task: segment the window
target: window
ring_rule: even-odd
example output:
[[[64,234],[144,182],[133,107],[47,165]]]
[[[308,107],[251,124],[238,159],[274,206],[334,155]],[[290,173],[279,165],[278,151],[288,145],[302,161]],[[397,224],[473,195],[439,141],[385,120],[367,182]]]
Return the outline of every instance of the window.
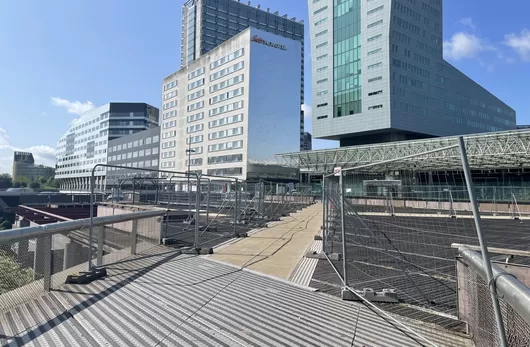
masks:
[[[318,72],[320,72],[328,69],[328,66],[323,66],[325,67],[318,68],[317,71]]]
[[[239,88],[235,89],[228,92],[223,93],[210,98],[209,102],[210,104],[211,105],[230,99],[244,94],[244,90],[243,86]]]
[[[204,85],[205,81],[205,79],[203,78],[201,79],[200,79],[188,84],[188,90],[191,90],[203,85]]]
[[[211,133],[210,132],[208,136],[209,140],[211,140],[218,139],[227,137],[239,135],[243,134],[243,127],[236,127],[238,128],[233,128],[219,131]]]
[[[209,112],[209,116],[213,116],[221,114],[235,110],[240,109],[244,107],[244,102],[242,101],[237,101],[237,102],[230,104],[218,107],[210,110]]]
[[[204,96],[205,92],[204,89],[202,89],[198,91],[191,94],[187,96],[188,101],[191,101],[201,97]]]
[[[242,170],[241,166],[236,168],[230,168],[212,169],[208,169],[207,172],[208,175],[220,176],[235,175],[240,175],[242,174]]]
[[[233,65],[218,71],[216,73],[210,74],[210,81],[214,81],[218,79],[228,75],[236,71],[242,70],[244,66],[244,62],[240,62]]]
[[[317,108],[324,107],[328,105],[328,103],[321,103],[323,104],[319,104],[318,103]]]
[[[153,138],[152,142],[155,143],[159,142],[159,135],[155,135],[154,137],[153,135]]]
[[[241,162],[243,159],[243,154],[234,154],[230,155],[226,155],[220,156],[208,157],[208,164],[218,164],[222,163]]]
[[[327,17],[324,18],[314,23],[316,24],[313,25],[317,26],[322,24],[326,22],[327,21]]]
[[[320,44],[316,45],[316,47],[317,49],[328,45],[328,44],[327,40],[326,42],[324,42]]]
[[[212,70],[231,61],[240,57],[244,55],[244,49],[242,48],[228,55],[217,60],[210,64],[210,69]]]
[[[177,114],[175,110],[167,112],[166,111],[163,115],[163,118],[164,120],[175,117]]]
[[[203,161],[203,159],[201,158],[196,158],[192,159],[190,161],[186,160],[185,164],[187,165],[185,166],[197,166],[202,165]]]
[[[176,120],[174,120],[172,121],[163,123],[162,127],[163,129],[167,129],[173,127],[177,126],[176,125]]]
[[[189,112],[194,111],[203,107],[204,105],[204,101],[200,101],[198,102],[187,106],[188,113]]]
[[[376,106],[372,106],[368,107],[368,110],[372,110],[376,109],[383,108],[383,105],[374,105]]]
[[[243,114],[237,114],[239,115],[235,115],[222,118],[214,120],[209,122],[209,128],[213,128],[226,125],[235,123],[243,121]]]
[[[370,15],[377,12],[381,11],[384,7],[383,4],[382,6],[377,7],[367,12],[367,15]]]
[[[211,145],[208,146],[208,151],[211,152],[221,151],[225,150],[242,148],[243,146],[243,140],[238,140],[236,141],[232,141],[224,143],[220,143]]]
[[[380,67],[382,66],[382,62],[377,62],[379,63],[368,65],[367,67],[368,69],[372,69],[375,68]]]
[[[202,131],[204,127],[204,124],[202,123],[198,124],[197,124],[190,126],[187,127],[187,133],[191,133],[195,132]]]
[[[325,79],[317,80],[317,84],[320,84],[328,81],[328,80],[326,77]]]
[[[369,83],[374,82],[380,80],[382,80],[382,76],[379,76],[374,78],[368,79],[368,81]]]
[[[175,89],[174,91],[164,94],[164,95],[163,99],[166,100],[170,99],[176,96],[177,95],[177,91]]]
[[[163,142],[162,145],[162,149],[171,148],[176,146],[176,141],[169,141],[167,142]],[[155,147],[153,150],[153,154],[157,154],[155,152]],[[157,150],[159,149],[157,148],[156,148]]]
[[[383,20],[379,20],[379,21],[374,22],[367,25],[367,28],[372,28],[379,25],[383,23]]]
[[[317,56],[316,60],[317,58],[317,60],[321,60],[327,57],[329,55],[327,54],[322,54],[324,55]]]
[[[204,118],[204,112],[199,112],[201,113],[194,114],[187,117],[187,122],[189,123],[194,122],[198,120],[200,120]]]
[[[174,81],[169,82],[164,85],[164,91],[171,89],[177,86],[177,82],[176,80]]]
[[[383,50],[380,48],[378,49],[376,49],[368,52],[367,54],[368,56],[379,53]]]
[[[202,142],[203,140],[203,135],[199,135],[195,136],[189,137],[186,139],[186,144],[190,144]]]
[[[380,94],[381,94],[384,92],[381,90],[377,91],[368,93],[368,96],[372,96]]]
[[[177,105],[177,101],[175,100],[172,101],[167,103],[166,102],[163,106],[164,111],[165,110],[176,106]]]
[[[200,68],[195,70],[188,74],[188,80],[195,78],[205,73],[205,68],[203,67]]]
[[[318,9],[313,12],[314,16],[315,15],[324,11],[328,8],[328,6],[324,6],[324,7]]]
[[[319,96],[328,94],[328,91],[326,90],[324,91],[319,92],[315,95]]]
[[[382,34],[378,34],[380,35],[376,35],[371,37],[367,39],[367,42],[371,42],[379,39],[382,37]]]
[[[327,33],[328,32],[327,28],[326,30],[321,31],[315,34],[315,37],[318,37],[323,35]]]
[[[175,137],[176,135],[176,131],[168,131],[170,132],[165,132],[162,134],[162,138],[165,139],[172,137]]]
[[[323,115],[325,116],[319,116],[318,115],[317,120],[324,119],[328,118],[328,115]]]
[[[209,87],[210,93],[211,93],[215,92],[239,83],[244,81],[244,75],[242,74],[232,78],[216,84]]]

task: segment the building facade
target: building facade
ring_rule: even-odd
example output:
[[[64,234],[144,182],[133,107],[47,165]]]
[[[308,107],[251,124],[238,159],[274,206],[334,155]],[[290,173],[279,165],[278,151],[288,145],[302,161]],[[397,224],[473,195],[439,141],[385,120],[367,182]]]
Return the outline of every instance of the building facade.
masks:
[[[243,179],[257,178],[261,172],[266,172],[271,163],[276,163],[274,154],[291,150],[298,151],[300,147],[297,111],[299,111],[300,79],[301,68],[299,60],[302,47],[301,42],[250,27],[164,79],[162,88],[163,110],[161,129],[160,169],[181,172],[191,171],[218,176],[231,176]]]
[[[109,141],[128,135],[134,134],[150,128],[158,126],[159,109],[144,103],[110,103],[95,108],[83,114],[64,134],[58,141],[56,154],[57,158],[56,173],[55,177],[59,182],[62,191],[89,191],[91,172],[95,165],[102,164],[107,164]],[[106,183],[105,179],[107,171],[105,167],[99,166],[95,172],[95,188],[104,191]]]
[[[111,167],[107,168],[106,183],[108,187],[117,188],[119,187],[132,186],[133,180],[141,181],[145,179],[156,178],[159,176],[158,172],[143,170],[141,169],[155,170],[159,170],[160,127],[155,127],[109,141],[108,148],[107,164],[116,166],[129,167],[127,168],[119,168]],[[153,181],[149,180],[150,185]]]
[[[46,178],[53,177],[55,172],[54,168],[42,165],[35,165],[33,154],[29,152],[25,152],[15,151],[14,153],[12,171],[12,178],[13,182],[16,182],[24,180],[32,180],[41,177]]]
[[[183,6],[182,15],[181,64],[182,68],[249,27],[258,29],[301,42],[300,61],[301,68],[300,73],[300,105],[304,105],[304,26],[303,21],[296,21],[296,17],[290,18],[286,15],[281,15],[277,12],[270,12],[269,8],[261,9],[259,4],[255,7],[250,6],[250,2],[243,2],[232,0],[189,0]],[[302,146],[302,134],[304,130],[304,113],[300,108],[297,112],[300,116],[300,146]]]
[[[311,133],[307,132],[304,132],[303,135],[302,139],[303,139],[301,150],[302,151],[307,151],[312,150],[312,137]]]
[[[442,16],[442,0],[309,0],[310,29],[312,61],[312,79],[313,137],[340,141],[341,146],[370,143],[515,129],[515,111],[443,59]]]

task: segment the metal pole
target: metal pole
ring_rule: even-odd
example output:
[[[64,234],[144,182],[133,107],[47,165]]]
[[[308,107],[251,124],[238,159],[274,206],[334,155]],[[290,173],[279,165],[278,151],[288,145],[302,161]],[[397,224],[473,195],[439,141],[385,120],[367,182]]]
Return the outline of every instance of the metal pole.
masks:
[[[199,237],[200,229],[200,208],[201,203],[200,182],[200,177],[196,174],[197,178],[196,199],[195,220],[195,241],[194,241],[196,249],[200,249],[200,241]]]
[[[89,235],[89,239],[88,262],[88,271],[92,271],[92,251],[93,229],[94,207],[94,184],[95,178],[94,176],[97,165],[92,169],[90,180],[90,218]]]
[[[343,267],[343,278],[344,286],[346,287],[348,286],[347,263],[346,248],[345,225],[344,197],[343,180],[343,173],[341,169],[339,180],[340,200],[341,222],[341,235],[342,239]]]
[[[506,347],[508,346],[503,321],[502,315],[497,294],[495,281],[492,281],[493,277],[492,266],[490,261],[485,238],[482,232],[480,215],[474,193],[474,189],[467,154],[463,137],[458,137],[458,143],[460,151],[462,164],[469,196],[473,213],[474,220],[481,249],[483,262],[486,272],[493,307],[499,335],[499,339],[501,346]]]
[[[209,217],[210,199],[211,185],[211,181],[208,177],[208,184],[207,201],[206,218],[206,226],[210,225],[209,224]]]
[[[235,189],[234,200],[235,198],[234,207],[234,235],[237,236],[237,226],[239,213],[238,210],[239,206],[238,205],[238,180],[236,177],[235,182]]]
[[[191,222],[191,196],[190,181],[190,177],[191,155],[191,136],[190,134],[188,141],[188,150],[187,148],[188,156],[187,175],[188,201],[188,221]]]
[[[326,226],[327,216],[326,204],[327,206],[325,191],[325,177],[323,174],[322,179],[322,205],[323,211],[322,232],[322,250],[325,254],[326,252],[326,239],[327,230]]]

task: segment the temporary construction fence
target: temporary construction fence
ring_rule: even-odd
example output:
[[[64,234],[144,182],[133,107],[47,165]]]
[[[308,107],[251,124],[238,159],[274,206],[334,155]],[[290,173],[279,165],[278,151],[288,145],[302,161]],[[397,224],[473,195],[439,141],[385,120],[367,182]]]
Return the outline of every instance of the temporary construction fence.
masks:
[[[334,174],[325,176],[323,182],[323,197],[324,219],[323,248],[338,275],[344,298],[390,302],[396,302],[394,306],[387,304],[381,305],[390,310],[397,311],[396,307],[415,308],[415,317],[453,327],[458,323],[457,277],[455,269],[456,250],[451,248],[451,243],[457,243],[485,247],[487,241],[489,246],[513,249],[528,247],[528,242],[523,233],[518,232],[518,223],[507,216],[503,218],[490,212],[480,212],[468,165],[464,142],[461,138],[454,145],[436,150],[375,163],[345,170],[336,167]],[[496,296],[494,281],[490,288],[486,285],[481,288],[487,293],[493,309],[489,318],[494,322],[492,333],[498,336],[499,345],[504,346],[505,336],[498,300]],[[441,156],[452,159],[445,163],[446,170],[433,170],[429,163]],[[487,282],[492,280],[491,267],[486,266]],[[488,252],[483,254],[485,264],[490,264]],[[337,253],[341,256],[329,256]]]

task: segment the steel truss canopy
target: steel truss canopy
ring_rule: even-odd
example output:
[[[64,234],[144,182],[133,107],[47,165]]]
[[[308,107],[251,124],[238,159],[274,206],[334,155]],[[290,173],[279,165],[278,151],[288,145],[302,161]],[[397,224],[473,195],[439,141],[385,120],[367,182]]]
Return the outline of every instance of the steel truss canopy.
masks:
[[[334,167],[351,168],[361,166],[370,165],[370,171],[410,170],[425,171],[435,171],[460,170],[461,164],[457,136],[447,137],[346,147],[322,150],[306,151],[275,155],[282,166],[298,167],[302,172],[327,173],[332,172]],[[530,167],[530,129],[521,129],[501,132],[474,134],[464,136],[471,169],[478,170],[511,169],[519,170]]]

